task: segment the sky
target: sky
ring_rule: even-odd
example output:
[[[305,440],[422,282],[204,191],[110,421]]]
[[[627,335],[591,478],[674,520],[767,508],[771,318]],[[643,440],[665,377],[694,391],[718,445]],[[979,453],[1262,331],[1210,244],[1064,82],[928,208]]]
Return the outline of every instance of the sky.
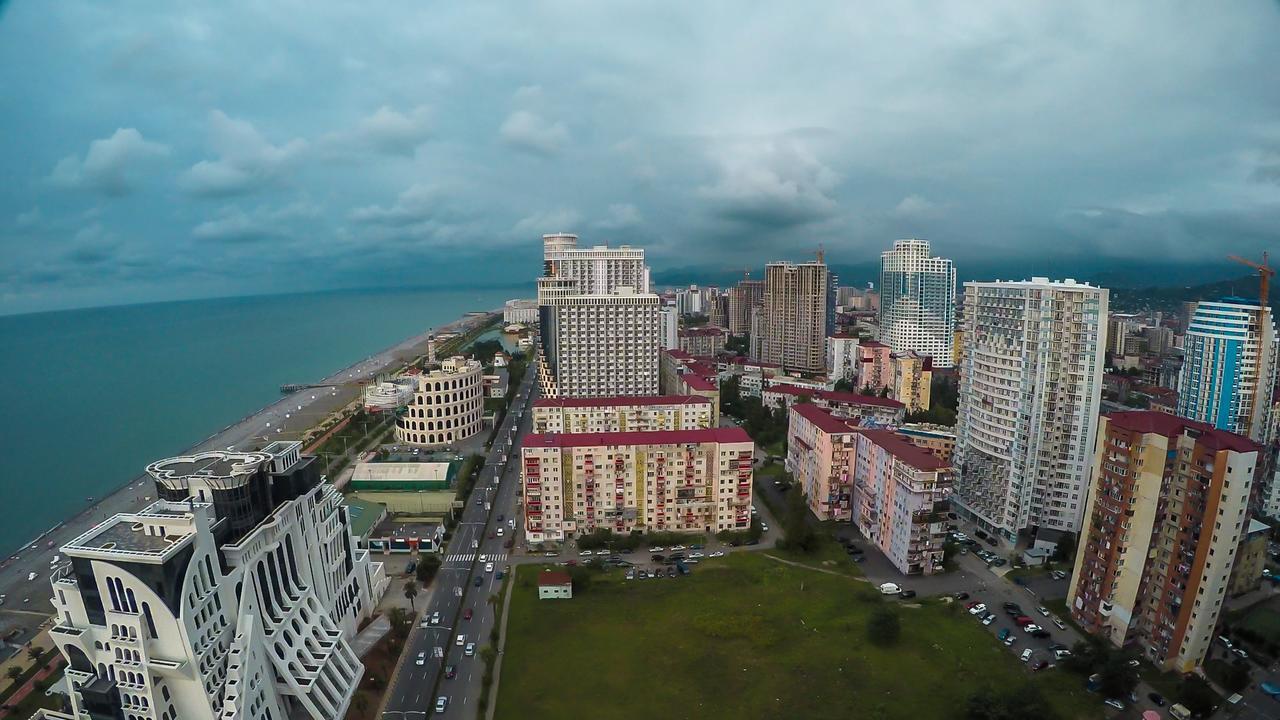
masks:
[[[346,287],[527,284],[538,272],[542,232],[577,231],[583,242],[643,245],[655,270],[698,267],[724,273],[778,259],[806,260],[819,245],[837,263],[870,262],[897,237],[925,237],[959,264],[1009,256],[1043,263],[1051,276],[1054,259],[1082,257],[1117,263],[1154,257],[1193,264],[1280,247],[1280,8],[1277,2],[699,2],[246,2],[0,2],[0,314],[155,300]]]

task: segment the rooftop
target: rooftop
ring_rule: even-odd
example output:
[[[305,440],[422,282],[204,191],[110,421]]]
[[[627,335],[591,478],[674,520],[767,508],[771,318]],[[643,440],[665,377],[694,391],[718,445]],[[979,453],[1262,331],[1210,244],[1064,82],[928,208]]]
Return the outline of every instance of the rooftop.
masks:
[[[351,477],[352,482],[418,482],[425,481],[448,482],[453,464],[449,462],[429,462],[360,462],[356,464]]]
[[[694,395],[667,395],[663,396],[621,396],[578,398],[542,398],[534,402],[534,408],[554,407],[558,408],[581,407],[645,406],[674,405],[701,405],[710,404],[710,399],[704,396]]]
[[[174,519],[191,516],[197,508],[211,508],[209,504],[158,501],[137,513],[123,513],[114,515],[63,546],[62,550],[68,554],[85,551],[118,555],[162,558],[196,532],[196,525],[173,523]]]
[[[679,331],[680,336],[688,337],[695,336],[721,336],[727,333],[721,328],[713,326],[700,327],[684,328]]]
[[[950,467],[949,463],[945,462],[929,451],[919,447],[891,431],[858,427],[854,431],[865,436],[878,446],[891,454],[897,459],[919,470],[928,472],[935,471]]]
[[[828,434],[851,433],[853,428],[852,424],[834,416],[824,409],[811,403],[797,403],[791,407],[791,412],[803,418],[819,428],[818,429]]]
[[[693,390],[706,391],[713,391],[719,389],[716,383],[696,373],[686,373],[681,376],[682,380]]]
[[[568,573],[561,571],[544,571],[539,575],[538,584],[540,587],[549,586],[555,586],[572,585],[572,580]]]
[[[752,443],[750,436],[741,427],[728,427],[687,430],[648,431],[632,431],[601,433],[554,433],[532,434],[525,437],[524,446],[528,448],[551,448],[650,445],[698,444],[703,443]]]
[[[1259,452],[1260,446],[1247,438],[1228,431],[1218,429],[1210,425],[1166,413],[1146,410],[1147,411],[1127,411],[1107,413],[1110,424],[1116,427],[1138,433],[1154,433],[1170,438],[1192,431],[1199,433],[1198,442],[1213,450],[1229,450],[1242,453]]]
[[[371,502],[356,497],[348,496],[343,499],[343,503],[348,509],[352,536],[362,537],[370,532],[378,521],[386,515],[386,506],[380,503]]]
[[[148,465],[147,472],[159,480],[195,477],[212,479],[227,478],[254,473],[261,464],[271,460],[271,456],[265,452],[244,452],[210,451],[188,456],[181,456],[156,461]]]
[[[905,403],[889,398],[838,391],[819,390],[816,396],[830,403],[868,405],[895,408],[905,408]]]

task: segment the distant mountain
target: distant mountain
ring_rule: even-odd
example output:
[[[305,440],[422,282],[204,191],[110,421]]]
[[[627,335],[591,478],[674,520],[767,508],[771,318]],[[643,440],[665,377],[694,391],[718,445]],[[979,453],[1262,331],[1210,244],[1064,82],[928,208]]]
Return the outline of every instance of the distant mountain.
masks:
[[[1256,302],[1259,290],[1259,278],[1254,275],[1201,284],[1176,287],[1119,288],[1111,290],[1110,305],[1113,310],[1136,311],[1151,310],[1180,311],[1183,303],[1201,300],[1215,300],[1227,297],[1239,297]],[[1269,303],[1274,307],[1277,292],[1274,283],[1269,292]]]

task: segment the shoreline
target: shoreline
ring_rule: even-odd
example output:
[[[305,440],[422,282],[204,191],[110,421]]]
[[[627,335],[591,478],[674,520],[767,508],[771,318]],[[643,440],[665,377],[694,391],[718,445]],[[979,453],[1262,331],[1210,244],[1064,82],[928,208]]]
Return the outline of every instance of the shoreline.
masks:
[[[469,312],[448,323],[424,331],[356,361],[311,384],[315,386],[284,395],[213,432],[174,455],[178,456],[243,445],[267,439],[287,429],[291,438],[312,427],[324,417],[359,398],[363,382],[425,354],[428,337],[442,333],[466,333],[483,326],[490,315],[503,312],[499,309]],[[106,518],[119,513],[136,511],[152,501],[153,491],[145,487],[148,476],[143,472],[93,498],[86,506],[12,549],[0,563],[0,594],[8,597],[15,610],[50,612],[48,574],[52,569],[48,557],[61,546],[86,532]]]

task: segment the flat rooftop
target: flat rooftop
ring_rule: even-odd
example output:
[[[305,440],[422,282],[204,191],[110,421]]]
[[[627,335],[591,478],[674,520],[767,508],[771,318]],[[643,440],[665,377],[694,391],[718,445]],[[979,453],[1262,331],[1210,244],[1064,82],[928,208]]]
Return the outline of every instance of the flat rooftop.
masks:
[[[117,514],[63,546],[63,551],[71,555],[79,551],[162,558],[196,533],[195,522],[186,525],[174,524],[171,520],[190,516],[196,508],[211,507],[207,504],[193,504],[158,501],[139,513]]]

